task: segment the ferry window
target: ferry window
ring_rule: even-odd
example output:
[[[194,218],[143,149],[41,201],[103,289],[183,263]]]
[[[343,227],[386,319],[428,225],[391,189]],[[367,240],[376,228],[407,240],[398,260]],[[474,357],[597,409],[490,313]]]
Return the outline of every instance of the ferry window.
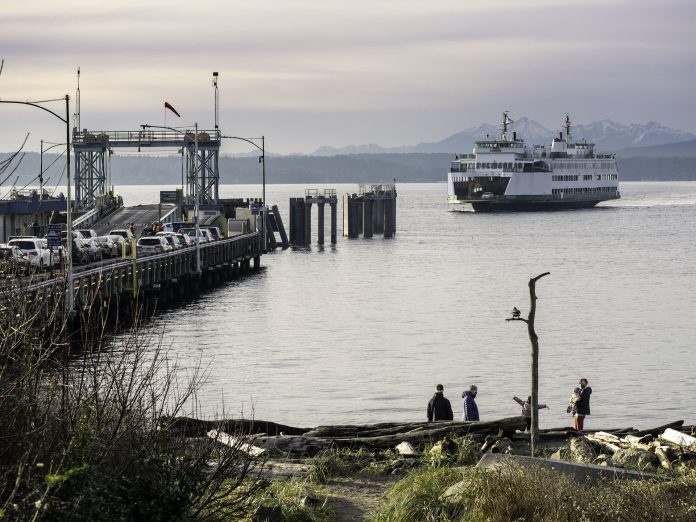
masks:
[[[498,168],[498,164],[494,162],[492,164],[492,168]]]

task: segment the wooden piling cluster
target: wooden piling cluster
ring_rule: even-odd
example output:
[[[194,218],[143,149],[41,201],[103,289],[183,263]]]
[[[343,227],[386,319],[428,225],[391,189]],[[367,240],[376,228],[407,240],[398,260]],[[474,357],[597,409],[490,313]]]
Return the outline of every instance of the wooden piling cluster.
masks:
[[[358,193],[343,195],[343,219],[344,223],[343,232],[344,237],[355,238],[362,234],[364,238],[371,238],[376,234],[383,234],[386,239],[394,236],[396,231],[396,191],[395,182],[385,184],[374,184],[360,185]]]
[[[317,228],[317,243],[322,246],[325,241],[324,235],[325,221],[325,205],[328,204],[330,208],[330,238],[331,244],[336,244],[337,232],[337,198],[335,189],[325,189],[321,195],[317,189],[305,189],[305,198],[290,198],[290,245],[308,247],[311,243],[311,223],[312,205],[316,204],[318,209]]]

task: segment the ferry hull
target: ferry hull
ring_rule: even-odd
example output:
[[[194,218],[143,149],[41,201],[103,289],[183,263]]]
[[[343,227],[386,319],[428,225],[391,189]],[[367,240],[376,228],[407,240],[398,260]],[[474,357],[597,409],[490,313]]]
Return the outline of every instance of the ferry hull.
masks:
[[[470,206],[474,212],[495,212],[518,211],[551,211],[562,210],[583,209],[595,207],[599,202],[607,200],[544,200],[522,199],[499,199],[495,200],[460,200],[458,203],[463,205]]]

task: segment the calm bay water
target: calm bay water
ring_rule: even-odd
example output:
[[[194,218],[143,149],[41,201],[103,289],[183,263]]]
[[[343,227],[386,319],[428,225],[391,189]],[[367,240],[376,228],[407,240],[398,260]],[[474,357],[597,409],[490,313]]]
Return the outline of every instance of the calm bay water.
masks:
[[[207,368],[208,376],[199,396],[203,415],[212,417],[224,407],[227,415],[251,417],[294,425],[425,420],[425,407],[436,383],[442,383],[458,418],[461,414],[460,393],[471,383],[479,385],[478,402],[482,420],[519,414],[513,395],[527,396],[530,385],[530,346],[524,323],[504,322],[515,305],[526,315],[529,309],[528,278],[550,271],[537,285],[538,302],[536,327],[540,340],[540,401],[551,407],[541,413],[542,428],[571,424],[564,408],[578,378],[587,377],[594,392],[587,427],[647,427],[678,419],[696,423],[696,182],[628,183],[621,183],[622,200],[585,211],[482,214],[448,212],[445,184],[398,184],[396,238],[340,240],[337,245],[275,252],[262,257],[262,271],[199,296],[152,319],[147,328],[163,332],[163,341],[188,369],[199,363]],[[287,227],[288,198],[304,195],[305,185],[267,185],[267,200],[279,205]],[[176,187],[128,186],[119,188],[127,205],[157,201],[158,191]],[[221,186],[221,197],[261,196],[259,186]],[[339,194],[357,191],[356,184],[334,186]],[[316,209],[313,234],[316,241]]]

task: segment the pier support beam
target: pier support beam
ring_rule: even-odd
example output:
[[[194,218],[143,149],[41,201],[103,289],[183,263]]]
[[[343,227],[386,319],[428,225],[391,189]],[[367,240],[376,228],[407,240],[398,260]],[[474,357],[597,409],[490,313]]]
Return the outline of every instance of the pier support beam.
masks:
[[[318,219],[317,234],[318,236],[317,241],[319,245],[324,245],[324,212],[325,202],[323,197],[320,197],[317,203],[318,209]]]

